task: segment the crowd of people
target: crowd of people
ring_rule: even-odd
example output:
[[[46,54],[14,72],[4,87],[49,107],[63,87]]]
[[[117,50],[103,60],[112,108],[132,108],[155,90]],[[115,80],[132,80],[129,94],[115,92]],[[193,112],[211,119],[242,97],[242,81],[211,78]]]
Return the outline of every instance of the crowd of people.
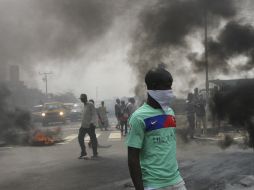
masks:
[[[174,112],[170,106],[170,102],[174,96],[172,88],[173,79],[170,73],[164,68],[159,66],[148,71],[145,77],[145,81],[147,88],[147,99],[142,106],[137,109],[134,98],[129,98],[126,104],[124,100],[116,99],[115,108],[115,115],[117,119],[117,123],[116,127],[120,129],[122,136],[128,134],[126,141],[126,145],[128,149],[128,163],[130,175],[136,190],[146,190],[165,189],[186,190],[185,183],[179,172],[176,156],[176,143],[175,132],[176,124]],[[100,107],[96,109],[92,100],[88,101],[86,94],[81,94],[80,98],[84,105],[83,115],[80,129],[79,130],[78,140],[80,145],[81,151],[80,159],[84,159],[87,155],[84,138],[87,133],[90,135],[94,158],[98,156],[97,147],[98,143],[95,132],[96,125],[102,130],[107,130],[109,124],[107,116],[107,110],[102,100]],[[198,115],[196,110],[197,104],[195,103],[194,96],[188,95],[188,110],[194,114]],[[130,129],[128,133],[129,124]]]
[[[87,100],[86,94],[81,94],[80,98],[84,105],[83,115],[81,128],[79,132],[79,141],[81,149],[80,159],[87,155],[86,152],[85,145],[83,141],[85,135],[87,134],[90,136],[89,147],[93,148],[94,156],[97,157],[97,149],[98,143],[95,132],[95,128],[98,127],[102,131],[108,131],[109,126],[109,122],[107,114],[109,113],[105,105],[104,101],[101,101],[100,106],[96,108],[95,103],[93,99]],[[189,93],[187,97],[186,104],[186,112],[188,123],[188,134],[190,138],[194,138],[194,134],[198,136],[207,134],[206,115],[206,103],[201,93],[199,93],[197,88],[195,88],[193,93]],[[132,114],[136,111],[137,107],[136,102],[134,97],[129,98],[127,104],[124,99],[121,100],[117,97],[114,108],[115,116],[117,121],[116,128],[120,130],[122,136],[126,136],[128,132],[129,125],[128,121]]]
[[[85,94],[81,94],[80,99],[83,103],[84,104],[83,111],[81,126],[78,137],[80,146],[81,148],[81,153],[79,157],[81,159],[86,158],[87,154],[85,145],[84,140],[85,135],[88,134],[90,138],[90,140],[87,145],[93,149],[93,157],[97,157],[98,155],[97,149],[98,143],[98,141],[95,132],[96,127],[100,128],[101,131],[106,130],[104,131],[108,131],[109,126],[109,122],[107,114],[109,113],[106,108],[105,105],[104,101],[101,101],[101,103],[99,107],[95,108],[95,103],[93,99],[87,100],[87,95]],[[127,134],[128,130],[128,120],[132,113],[136,110],[135,99],[133,98],[129,98],[127,103],[126,104],[124,100],[116,99],[115,110],[115,115],[117,120],[117,124],[116,127],[120,130],[122,135],[124,136]]]
[[[135,99],[133,98],[129,98],[127,103],[126,104],[124,100],[119,101],[121,100],[120,99],[116,99],[115,110],[115,114],[117,121],[117,123],[116,128],[120,129],[122,135],[125,136],[127,134],[128,130],[128,120],[129,118],[132,114],[137,108],[135,103]]]
[[[105,131],[109,130],[108,111],[103,100],[101,102],[99,107],[95,108],[95,103],[91,98],[88,102],[86,94],[82,94],[80,98],[84,105],[82,124],[81,128],[79,132],[79,141],[81,149],[81,158],[87,155],[85,147],[83,140],[86,133],[90,136],[90,141],[88,144],[92,149],[93,147],[94,156],[98,156],[97,149],[98,143],[95,132],[95,128],[98,127],[101,131],[105,130]],[[207,135],[206,110],[206,102],[202,94],[195,88],[193,93],[189,93],[187,97],[186,104],[186,112],[188,124],[188,134],[189,138],[194,138],[194,134],[196,136]],[[116,124],[116,128],[121,131],[121,136],[126,136],[130,127],[129,120],[131,116],[137,109],[135,98],[129,98],[127,104],[124,99],[120,100],[118,97],[115,103],[114,110],[117,123]]]

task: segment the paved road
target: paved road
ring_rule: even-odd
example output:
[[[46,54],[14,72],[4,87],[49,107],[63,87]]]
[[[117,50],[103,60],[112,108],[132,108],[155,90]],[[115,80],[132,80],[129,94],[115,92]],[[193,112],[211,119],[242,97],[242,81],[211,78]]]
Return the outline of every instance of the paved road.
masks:
[[[80,153],[79,147],[77,141],[77,135],[79,127],[79,123],[75,123],[62,126],[64,142],[58,143],[52,146],[37,147],[35,146],[26,146],[4,147],[0,148],[0,190],[12,190],[16,189],[25,190],[51,190],[62,189],[74,190],[99,189],[117,189],[129,180],[126,158],[126,149],[123,142],[124,140],[119,131],[113,128],[108,131],[104,131],[96,130],[99,143],[103,148],[99,148],[98,150],[100,158],[96,160],[81,160],[77,159]],[[92,155],[92,150],[88,148],[88,154]],[[85,141],[89,140],[88,136]]]
[[[34,146],[24,146],[0,147],[0,190],[76,190],[128,190],[132,188],[125,188],[124,185],[130,181],[127,167],[126,150],[124,143],[124,139],[117,130],[113,128],[109,131],[103,131],[97,130],[96,133],[98,137],[99,144],[105,147],[97,149],[101,158],[97,160],[81,160],[77,159],[80,152],[77,140],[77,134],[80,123],[72,123],[61,127],[65,141],[51,146],[38,147]],[[243,176],[250,175],[254,175],[254,155],[251,149],[242,150],[235,145],[225,150],[220,149],[216,144],[203,141],[194,140],[184,144],[179,137],[178,139],[177,155],[179,162],[180,170],[189,190],[217,190],[219,189],[232,190],[232,184],[237,183]],[[91,156],[92,150],[88,148],[88,152]],[[241,186],[238,190],[246,189]]]

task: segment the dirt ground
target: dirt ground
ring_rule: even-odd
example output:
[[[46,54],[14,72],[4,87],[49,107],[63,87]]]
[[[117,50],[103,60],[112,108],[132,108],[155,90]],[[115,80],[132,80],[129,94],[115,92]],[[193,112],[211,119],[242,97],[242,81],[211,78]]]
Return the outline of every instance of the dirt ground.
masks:
[[[233,189],[237,190],[244,189],[249,189],[246,184],[242,185],[240,184],[243,179],[247,176],[254,176],[254,153],[252,149],[243,149],[235,145],[232,146],[224,150],[219,147],[216,143],[197,140],[194,140],[187,143],[178,143],[178,151],[177,155],[179,162],[180,170],[185,181],[186,185],[189,190],[228,190]],[[254,179],[252,184],[249,185],[250,188],[254,189]]]
[[[207,137],[190,140],[186,142],[178,134],[177,147],[177,154],[180,170],[186,184],[188,190],[245,190],[254,189],[254,150],[243,145],[244,144],[240,141],[233,143],[226,148],[221,146],[221,141],[215,139],[220,139],[223,132],[220,133],[220,137],[208,134]],[[183,129],[187,127],[187,122],[184,116],[178,116],[177,120],[178,124],[178,128]],[[234,136],[239,137],[239,133],[235,132],[230,132]]]

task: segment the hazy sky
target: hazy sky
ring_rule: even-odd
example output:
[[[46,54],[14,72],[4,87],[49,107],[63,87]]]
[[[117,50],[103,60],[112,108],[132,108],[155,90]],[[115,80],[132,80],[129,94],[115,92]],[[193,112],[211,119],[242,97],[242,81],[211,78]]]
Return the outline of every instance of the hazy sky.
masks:
[[[0,0],[0,23],[1,27],[0,32],[0,42],[2,42],[0,46],[2,68],[7,65],[20,65],[21,78],[28,86],[38,88],[45,91],[45,84],[42,80],[43,76],[38,73],[53,72],[48,78],[48,91],[51,93],[60,93],[68,91],[74,92],[78,97],[80,93],[86,93],[92,98],[96,98],[96,93],[99,99],[127,96],[133,96],[133,87],[135,84],[135,77],[131,71],[130,67],[127,63],[127,57],[131,42],[130,35],[136,22],[136,15],[140,11],[138,2],[134,1],[120,0],[121,1],[111,0],[106,1],[100,0],[47,0],[43,1],[37,0]]]
[[[97,90],[97,95],[98,99],[103,99],[115,97],[130,96],[134,96],[133,89],[135,82],[135,76],[127,62],[127,56],[131,43],[129,35],[131,27],[127,20],[122,17],[115,20],[110,30],[100,39],[90,46],[83,57],[82,56],[77,59],[70,60],[66,60],[64,64],[55,64],[50,60],[47,62],[37,62],[35,69],[37,73],[42,72],[52,72],[52,75],[49,75],[49,91],[54,92],[59,92],[72,91],[76,94],[87,93],[89,97],[96,98],[96,88]],[[39,76],[37,84],[40,89],[45,89],[45,83],[41,80],[42,76]],[[129,19],[133,16],[127,14],[124,18]]]
[[[20,65],[21,78],[28,86],[38,88],[45,92],[45,84],[42,80],[43,76],[38,73],[52,72],[48,79],[48,92],[59,93],[70,91],[74,92],[77,96],[81,93],[87,93],[89,97],[94,98],[105,99],[114,97],[133,96],[138,74],[134,64],[130,65],[130,53],[136,43],[135,36],[144,37],[147,31],[140,31],[140,18],[139,13],[145,9],[149,16],[149,10],[153,14],[153,10],[159,10],[156,14],[160,15],[160,8],[157,4],[155,9],[156,0],[42,0],[0,0],[0,70],[9,65]],[[187,53],[194,52],[200,57],[203,52],[203,30],[194,30],[182,39],[189,44],[182,48],[167,50],[162,59],[167,64],[174,78],[173,88],[178,96],[183,96],[195,86],[204,87],[205,71],[193,72],[193,65],[187,57]],[[226,73],[219,70],[210,73],[210,79],[224,79],[246,77],[254,77],[254,69],[239,72],[239,67],[247,61],[246,56],[241,55],[228,59],[230,70]],[[251,0],[238,1],[239,16],[237,22],[253,24],[253,17]],[[208,35],[215,38],[219,31],[226,24],[225,20],[217,21],[218,27],[210,26]],[[200,0],[191,0],[195,3]],[[142,49],[139,49],[140,53],[142,54]],[[155,17],[153,21],[157,22]]]

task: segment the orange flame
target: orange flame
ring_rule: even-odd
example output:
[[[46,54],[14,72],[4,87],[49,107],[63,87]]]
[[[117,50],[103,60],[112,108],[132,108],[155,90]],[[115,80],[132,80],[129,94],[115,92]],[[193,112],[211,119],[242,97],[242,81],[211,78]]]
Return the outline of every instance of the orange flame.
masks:
[[[32,138],[32,142],[38,144],[47,145],[51,145],[55,143],[52,137],[51,137],[40,131],[36,131],[33,136]]]

